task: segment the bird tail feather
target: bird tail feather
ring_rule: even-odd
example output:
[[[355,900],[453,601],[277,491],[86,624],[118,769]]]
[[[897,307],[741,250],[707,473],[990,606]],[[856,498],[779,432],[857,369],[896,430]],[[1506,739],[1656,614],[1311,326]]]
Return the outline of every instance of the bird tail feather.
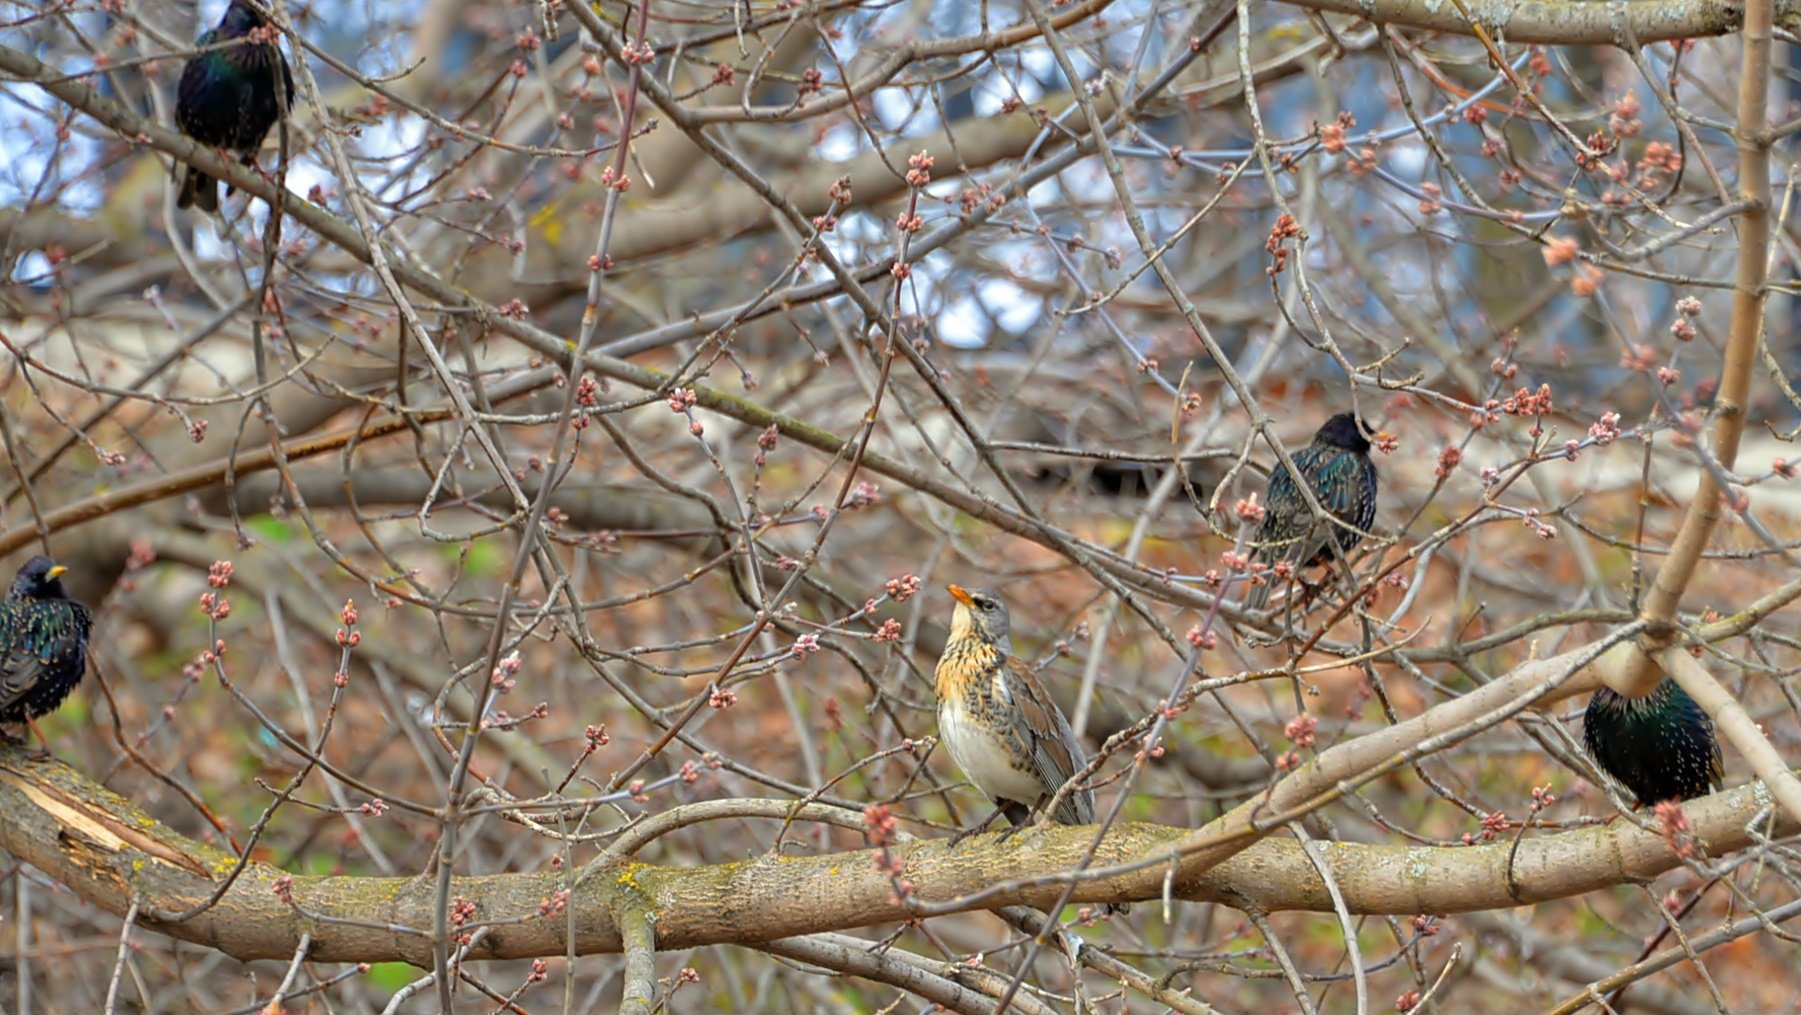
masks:
[[[192,166],[186,168],[177,202],[178,208],[185,209],[195,206],[208,213],[218,213],[219,201],[216,180]]]
[[[1273,588],[1273,577],[1267,574],[1263,584],[1252,584],[1248,586],[1244,600],[1244,607],[1248,610],[1262,610],[1265,606]]]

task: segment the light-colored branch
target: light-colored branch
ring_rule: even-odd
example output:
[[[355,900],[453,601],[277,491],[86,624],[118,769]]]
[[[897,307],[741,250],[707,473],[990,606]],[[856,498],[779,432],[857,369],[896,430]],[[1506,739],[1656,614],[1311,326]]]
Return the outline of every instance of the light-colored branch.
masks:
[[[571,927],[575,954],[620,953],[626,937],[612,914],[634,908],[656,913],[655,944],[664,950],[763,941],[906,920],[915,915],[868,849],[814,856],[769,856],[691,868],[620,862],[585,880],[568,899],[575,920],[542,908],[568,881],[557,871],[455,877],[452,892],[473,905],[477,923],[504,925],[469,948],[472,960],[564,955]],[[32,761],[24,746],[0,745],[0,848],[43,871],[95,906],[123,915],[135,893],[144,910],[171,909],[209,895],[236,858],[180,835],[58,761]],[[1654,877],[1682,863],[1659,832],[1617,822],[1507,842],[1456,848],[1322,843],[1347,909],[1356,914],[1453,913],[1533,904]],[[312,932],[312,961],[428,961],[434,886],[417,878],[299,876],[253,861],[215,907],[182,924],[140,921],[139,926],[246,959],[292,957],[303,933]],[[951,849],[938,840],[891,846],[921,901],[966,909],[1051,905],[1064,891],[1063,877],[1091,846],[1092,829],[1060,827],[1021,833],[1029,838],[1003,843],[981,836]],[[1214,866],[1183,860],[1169,883],[1174,898],[1270,911],[1332,911],[1332,897],[1297,842],[1269,838]],[[1763,786],[1753,784],[1684,804],[1691,828],[1713,854],[1752,844],[1745,826],[1768,802]],[[1132,823],[1109,835],[1095,855],[1098,866],[1168,855],[1189,830]],[[1078,883],[1072,901],[1094,903],[1161,898],[1166,868],[1160,864]],[[1781,819],[1774,834],[1789,835],[1801,824]]]
[[[1625,45],[1627,25],[1640,43],[1730,34],[1741,27],[1741,7],[1731,3],[1631,0],[1615,3],[1562,2],[1558,0],[1474,0],[1466,5],[1474,19],[1488,30],[1502,32],[1508,43],[1541,43],[1565,45]],[[1289,0],[1294,6],[1355,16],[1375,22],[1423,28],[1454,35],[1472,35],[1470,24],[1454,4],[1424,0]],[[1785,1],[1779,9],[1786,26],[1800,17],[1795,6]],[[1764,77],[1756,79],[1767,84],[1767,64]]]
[[[1762,337],[1766,308],[1772,194],[1770,180],[1770,144],[1767,113],[1774,9],[1772,0],[1745,0],[1742,56],[1734,136],[1739,152],[1739,198],[1749,206],[1737,220],[1738,253],[1730,329],[1715,404],[1713,454],[1723,469],[1733,468],[1745,426],[1752,370]],[[1664,674],[1652,657],[1675,639],[1677,610],[1720,517],[1724,490],[1711,470],[1705,470],[1669,554],[1651,586],[1641,613],[1647,627],[1644,643],[1617,653],[1602,675],[1609,686],[1621,694],[1639,698],[1651,692]]]
[[[1519,714],[1534,703],[1557,691],[1607,647],[1607,640],[1547,659],[1526,662],[1507,675],[1407,720],[1325,750],[1269,790],[1243,803],[1185,839],[1176,851],[1185,865],[1200,861],[1203,869],[1236,853],[1302,811],[1383,770],[1394,770]],[[1632,630],[1623,628],[1609,637],[1618,645]]]
[[[820,934],[762,943],[756,947],[771,954],[896,987],[950,1011],[972,1015],[986,1015],[994,1009],[995,999],[1006,986],[1006,978],[990,969],[943,962],[932,963],[922,957],[897,949],[873,950],[875,943],[839,934]],[[1009,1007],[1023,1015],[1052,1015],[1056,1010],[1029,993],[1016,992]]]
[[[655,977],[654,957],[656,948],[653,913],[642,909],[628,908],[616,916],[623,934],[623,948],[626,958],[620,1015],[650,1015],[654,999]]]
[[[1177,988],[1169,977],[1154,977],[1100,949],[1081,948],[1076,957],[1085,967],[1141,993],[1180,1015],[1222,1015],[1202,998],[1192,997],[1188,988]],[[1021,906],[1002,908],[997,914],[1021,932],[1035,938],[1044,932],[1047,919],[1042,911]]]
[[[1753,771],[1767,786],[1770,792],[1791,817],[1801,818],[1801,783],[1740,702],[1723,687],[1703,665],[1683,645],[1665,649],[1656,661],[1713,719],[1719,736],[1734,747],[1749,763]]]

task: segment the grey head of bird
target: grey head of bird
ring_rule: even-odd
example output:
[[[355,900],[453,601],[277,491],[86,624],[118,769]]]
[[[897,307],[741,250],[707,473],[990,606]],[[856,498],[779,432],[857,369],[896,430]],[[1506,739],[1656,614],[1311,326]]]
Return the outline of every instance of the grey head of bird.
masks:
[[[1010,616],[1007,606],[994,593],[981,589],[968,589],[951,583],[947,589],[957,604],[953,614],[951,635],[952,641],[974,637],[987,644],[998,646],[1004,651],[1010,651]]]

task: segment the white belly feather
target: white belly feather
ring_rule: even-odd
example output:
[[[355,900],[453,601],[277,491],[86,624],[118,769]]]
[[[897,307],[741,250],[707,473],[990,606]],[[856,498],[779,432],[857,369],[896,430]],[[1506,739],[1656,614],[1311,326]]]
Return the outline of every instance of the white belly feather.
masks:
[[[1002,798],[1033,806],[1045,792],[1038,779],[1014,767],[1003,742],[986,727],[971,721],[959,705],[945,702],[938,711],[941,737],[952,758],[965,776],[983,792],[993,798]]]

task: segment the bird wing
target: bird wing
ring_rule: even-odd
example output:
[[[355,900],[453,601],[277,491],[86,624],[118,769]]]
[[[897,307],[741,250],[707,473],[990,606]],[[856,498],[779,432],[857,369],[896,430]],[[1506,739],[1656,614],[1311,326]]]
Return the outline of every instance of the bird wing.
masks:
[[[34,604],[10,599],[0,611],[0,643],[9,647],[0,658],[0,710],[13,707],[29,694],[52,665],[82,650],[91,624],[91,614],[87,607],[75,601],[40,601]],[[30,609],[31,605],[44,606],[53,603],[61,609]]]
[[[1026,663],[1017,657],[1008,656],[1006,674],[1017,710],[1016,728],[1025,740],[1026,754],[1047,795],[1052,794],[1087,764],[1087,760],[1064,714]],[[1094,820],[1094,801],[1092,792],[1084,788],[1074,788],[1063,800],[1056,814],[1057,822],[1067,824],[1091,824]]]
[[[1307,509],[1290,472],[1285,466],[1277,464],[1271,474],[1266,487],[1266,515],[1255,536],[1254,554],[1266,561],[1297,560],[1310,526],[1285,511],[1283,506],[1294,505],[1296,510],[1304,513]],[[1296,454],[1297,465],[1306,466]]]
[[[196,128],[191,122],[196,101],[207,85],[209,75],[205,62],[207,54],[198,54],[185,61],[178,84],[176,116],[177,126],[185,133],[192,134]],[[209,30],[196,41],[196,48],[201,49],[217,41],[217,30]]]
[[[1607,720],[1600,712],[1597,703],[1602,701],[1604,693],[1598,690],[1584,712],[1583,743],[1589,755],[1596,763],[1603,775],[1621,786],[1625,786],[1625,781],[1614,773],[1623,771],[1624,758],[1616,758],[1611,749],[1612,738],[1603,734],[1601,728]],[[1630,787],[1625,787],[1636,801],[1638,793]]]
[[[1694,699],[1673,682],[1672,678],[1666,677],[1665,681],[1671,681],[1671,696],[1680,695],[1676,705],[1686,714],[1686,721],[1697,729],[1703,731],[1711,744],[1708,773],[1708,787],[1712,790],[1717,790],[1724,784],[1723,756],[1712,718],[1706,712]]]
[[[1310,478],[1322,506],[1348,526],[1330,526],[1337,533],[1341,547],[1354,546],[1374,521],[1375,500],[1368,490],[1372,477],[1369,473],[1371,467],[1364,458],[1350,451],[1340,451],[1314,459],[1319,463]]]
[[[1319,556],[1334,526],[1315,519],[1289,470],[1279,463],[1271,474],[1266,490],[1267,513],[1265,523],[1258,529],[1256,553],[1266,562],[1287,561],[1305,565]],[[1317,478],[1322,469],[1321,455],[1312,445],[1295,452],[1292,457],[1323,507],[1329,511],[1336,510],[1330,496],[1321,489]]]

